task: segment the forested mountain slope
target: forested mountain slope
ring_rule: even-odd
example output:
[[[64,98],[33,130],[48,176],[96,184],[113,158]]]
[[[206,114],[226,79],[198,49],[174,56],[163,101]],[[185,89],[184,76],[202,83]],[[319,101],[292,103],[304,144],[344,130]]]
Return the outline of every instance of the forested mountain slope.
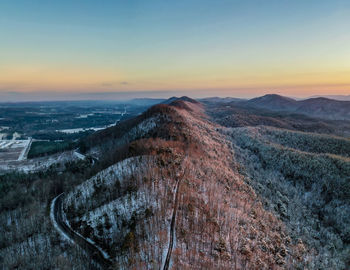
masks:
[[[101,269],[105,267],[85,250],[57,232],[50,220],[54,198],[62,197],[64,222],[77,234],[100,249],[111,262],[111,269],[342,269],[349,269],[350,219],[350,140],[342,135],[348,134],[347,121],[322,120],[299,115],[272,113],[259,109],[238,107],[232,103],[208,101],[204,104],[183,96],[154,106],[135,118],[129,119],[116,126],[91,134],[80,142],[80,151],[86,155],[86,159],[64,164],[64,169],[52,166],[48,170],[29,174],[12,174],[0,176],[0,226],[5,229],[0,240],[0,264],[2,269]]]
[[[336,135],[344,137],[350,137],[350,120],[333,120],[328,117],[316,117],[304,114],[300,112],[284,110],[275,110],[273,106],[262,107],[252,106],[246,103],[246,101],[224,103],[220,102],[205,101],[206,107],[206,112],[211,118],[215,122],[223,126],[228,127],[261,126],[260,125],[270,126],[292,130],[307,132],[326,134]],[[322,107],[317,107],[316,110],[322,110]],[[327,113],[332,115],[332,110]],[[291,102],[288,98],[286,102]],[[350,111],[350,105],[348,109]]]
[[[66,195],[64,208],[68,221],[76,231],[92,240],[103,248],[113,260],[116,268],[125,269],[153,269],[157,268],[190,269],[281,269],[306,265],[306,261],[311,260],[312,256],[302,239],[290,237],[282,221],[269,211],[265,210],[261,201],[239,171],[239,166],[234,159],[225,137],[216,130],[220,127],[208,120],[200,103],[180,100],[168,105],[159,105],[152,108],[139,118],[138,124],[127,131],[135,135],[132,141],[127,142],[128,150],[119,144],[120,149],[124,149],[129,158],[118,162],[75,188]],[[117,141],[117,137],[108,135],[104,141],[104,145],[111,145],[111,141]],[[171,260],[167,266],[167,256]],[[135,133],[132,129],[144,132]]]
[[[221,130],[232,142],[232,147],[235,157],[246,177],[248,182],[263,199],[265,208],[275,213],[286,225],[293,238],[298,237],[302,238],[315,256],[311,265],[311,269],[347,269],[350,262],[350,176],[349,139],[338,137],[291,131],[264,126],[256,127],[227,128]]]

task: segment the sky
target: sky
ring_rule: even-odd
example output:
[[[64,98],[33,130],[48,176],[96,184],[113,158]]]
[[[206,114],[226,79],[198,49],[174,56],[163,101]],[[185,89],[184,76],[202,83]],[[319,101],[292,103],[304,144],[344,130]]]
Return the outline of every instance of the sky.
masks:
[[[78,99],[111,97],[111,93],[121,96],[145,96],[154,97],[177,94],[185,94],[193,97],[216,96],[252,97],[269,93],[276,93],[288,96],[299,97],[327,94],[350,95],[350,0],[307,0],[268,0],[255,1],[217,0],[180,0],[98,1],[82,0],[38,1],[0,0],[0,100],[51,99]]]

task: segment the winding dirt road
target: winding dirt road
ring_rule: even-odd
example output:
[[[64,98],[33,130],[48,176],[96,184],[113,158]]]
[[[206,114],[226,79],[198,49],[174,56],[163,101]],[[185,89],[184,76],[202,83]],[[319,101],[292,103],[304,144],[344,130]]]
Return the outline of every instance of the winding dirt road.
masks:
[[[175,199],[174,204],[172,217],[170,227],[170,236],[169,245],[165,262],[163,268],[163,270],[167,270],[169,269],[171,256],[174,244],[176,221],[176,216],[179,202],[179,191],[180,183],[182,178],[179,178],[177,181],[175,191]]]
[[[61,235],[63,231],[64,236],[69,238],[70,241],[78,245],[89,254],[90,257],[96,262],[104,269],[112,269],[112,261],[105,257],[103,253],[94,245],[71,229],[65,222],[63,216],[63,208],[62,203],[64,195],[63,193],[55,198],[52,202],[51,207],[51,212],[50,214],[55,227]]]

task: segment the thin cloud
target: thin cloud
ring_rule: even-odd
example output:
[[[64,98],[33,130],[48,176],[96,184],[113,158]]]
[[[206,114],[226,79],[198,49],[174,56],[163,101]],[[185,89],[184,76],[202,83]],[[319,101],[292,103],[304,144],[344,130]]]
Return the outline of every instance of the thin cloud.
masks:
[[[114,86],[114,83],[109,82],[108,82],[101,83],[101,86],[104,87],[110,87]]]

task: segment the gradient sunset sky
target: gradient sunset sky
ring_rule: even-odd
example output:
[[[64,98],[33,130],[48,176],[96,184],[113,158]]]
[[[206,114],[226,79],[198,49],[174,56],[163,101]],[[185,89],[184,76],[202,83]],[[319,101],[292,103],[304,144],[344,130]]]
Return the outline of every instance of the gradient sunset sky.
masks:
[[[259,1],[209,0],[152,1],[81,1],[71,0],[51,1],[1,0],[0,8],[0,97],[13,96],[39,96],[53,99],[59,97],[83,97],[85,93],[93,94],[114,92],[131,93],[150,93],[154,96],[170,93],[181,93],[196,97],[207,96],[222,96],[251,97],[269,93],[277,93],[288,96],[303,97],[319,94],[350,94],[350,1],[329,0]]]

